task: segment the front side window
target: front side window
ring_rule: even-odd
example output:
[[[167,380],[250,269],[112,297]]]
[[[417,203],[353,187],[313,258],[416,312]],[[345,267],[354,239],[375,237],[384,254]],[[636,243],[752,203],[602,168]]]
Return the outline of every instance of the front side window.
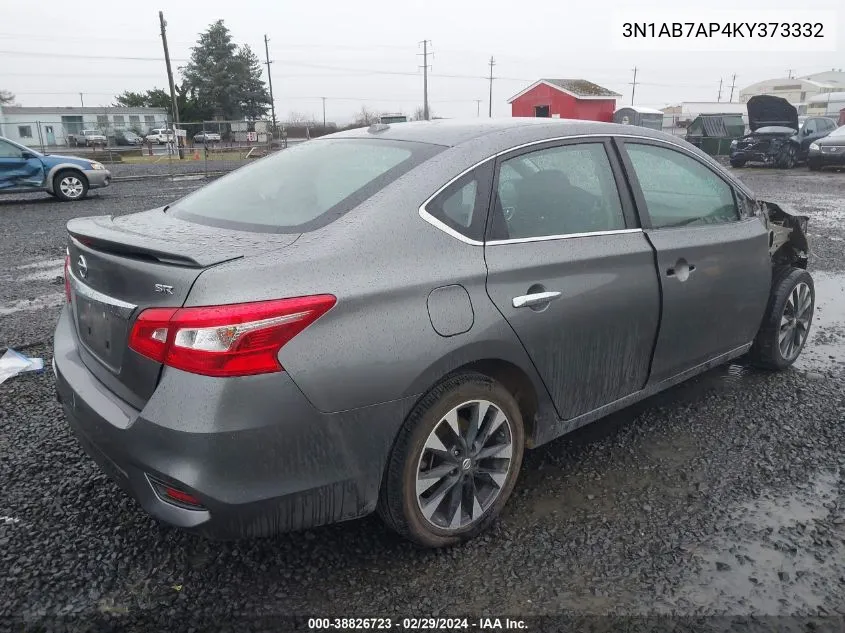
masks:
[[[168,212],[177,217],[194,222],[238,230],[290,233],[312,230],[327,224],[373,195],[422,162],[440,151],[442,147],[428,144],[382,140],[326,139],[312,141],[284,150],[233,172],[174,203]],[[449,207],[455,214],[460,211],[460,200]]]
[[[493,239],[518,239],[546,237],[626,229],[619,195],[608,158],[603,144],[596,142],[568,145],[535,151],[506,160],[500,166],[495,214],[503,216],[499,221],[493,217]]]
[[[626,141],[625,145],[643,194],[653,228],[662,228],[730,222],[738,219],[737,208],[731,187],[715,173],[696,160],[680,152],[667,148],[650,145],[630,143]]]

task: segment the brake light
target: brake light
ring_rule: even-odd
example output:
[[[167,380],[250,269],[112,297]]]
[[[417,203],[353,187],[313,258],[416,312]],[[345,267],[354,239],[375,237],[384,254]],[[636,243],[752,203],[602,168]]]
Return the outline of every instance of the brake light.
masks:
[[[136,320],[129,335],[129,347],[138,353],[171,367],[198,374],[221,377],[250,375],[283,371],[276,355],[284,345],[335,305],[337,299],[331,295],[312,296],[229,305],[181,308],[154,308],[143,310]]]
[[[70,282],[70,261],[69,252],[66,252],[66,256],[64,266],[64,285],[66,297],[66,302],[70,304],[72,300]]]

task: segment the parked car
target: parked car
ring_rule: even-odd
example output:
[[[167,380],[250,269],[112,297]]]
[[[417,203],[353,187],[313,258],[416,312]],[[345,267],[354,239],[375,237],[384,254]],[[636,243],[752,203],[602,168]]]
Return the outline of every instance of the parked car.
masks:
[[[73,134],[68,135],[68,144],[74,146],[107,146],[107,137],[99,130],[92,130],[83,130],[79,135]]]
[[[136,133],[129,130],[121,130],[115,133],[115,140],[118,146],[132,146],[141,145],[144,143],[144,139]]]
[[[146,135],[146,141],[159,144],[171,143],[175,142],[175,136],[173,130],[167,129],[152,129],[149,134]]]
[[[193,138],[194,142],[207,144],[210,143],[217,143],[221,141],[221,135],[217,133],[202,131],[204,132],[197,133]]]
[[[85,197],[90,189],[106,187],[111,183],[111,173],[99,162],[78,157],[44,154],[0,136],[0,193],[22,193],[38,191],[44,191],[63,201],[77,200]]]
[[[813,171],[819,170],[824,167],[832,166],[845,167],[845,126],[841,126],[831,132],[826,136],[818,139],[809,145],[808,160],[808,168]]]
[[[750,134],[731,143],[730,154],[730,165],[736,168],[742,167],[748,162],[761,162],[767,165],[788,169],[807,159],[810,144],[836,128],[835,120],[825,117],[806,117],[800,121],[795,107],[783,98],[770,95],[760,95],[750,98],[747,104]]]
[[[676,137],[649,129],[586,121],[510,119],[406,123],[340,132],[289,148],[231,173],[165,207],[138,213],[75,219],[67,224],[66,303],[55,331],[54,351],[58,393],[68,421],[93,459],[152,515],[167,523],[218,537],[255,536],[345,520],[378,511],[389,527],[425,546],[448,546],[479,534],[499,515],[514,487],[525,450],[539,445],[741,355],[760,367],[783,370],[795,361],[806,342],[814,310],[814,281],[807,272],[806,219],[760,199],[709,156]]]

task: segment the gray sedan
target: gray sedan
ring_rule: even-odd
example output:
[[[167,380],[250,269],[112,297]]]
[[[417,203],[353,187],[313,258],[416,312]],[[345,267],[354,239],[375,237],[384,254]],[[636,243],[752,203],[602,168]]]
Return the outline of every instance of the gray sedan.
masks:
[[[264,535],[351,519],[376,511],[393,529],[425,546],[448,546],[480,534],[501,512],[516,483],[524,452],[742,354],[759,367],[781,370],[794,362],[806,341],[814,310],[814,283],[807,271],[806,221],[756,197],[707,155],[675,137],[643,128],[590,122],[514,118],[505,120],[418,122],[341,132],[282,151],[222,178],[168,206],[136,214],[77,219],[69,222],[65,306],[56,329],[54,369],[67,420],[92,458],[151,514],[169,524],[224,538]]]

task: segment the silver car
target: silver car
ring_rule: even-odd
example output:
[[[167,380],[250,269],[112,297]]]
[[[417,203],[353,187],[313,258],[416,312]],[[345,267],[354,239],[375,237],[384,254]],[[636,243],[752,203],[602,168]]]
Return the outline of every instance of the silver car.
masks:
[[[793,363],[806,341],[814,310],[814,284],[807,271],[806,220],[760,200],[708,156],[676,137],[638,127],[578,121],[515,118],[499,121],[446,121],[382,125],[334,134],[282,151],[222,178],[166,207],[129,215],[77,219],[68,223],[67,300],[55,333],[55,373],[68,421],[93,459],[159,520],[219,538],[263,535],[361,517],[376,510],[393,529],[425,546],[446,546],[477,536],[500,514],[516,482],[524,452],[742,354],[761,368],[782,369]]]

